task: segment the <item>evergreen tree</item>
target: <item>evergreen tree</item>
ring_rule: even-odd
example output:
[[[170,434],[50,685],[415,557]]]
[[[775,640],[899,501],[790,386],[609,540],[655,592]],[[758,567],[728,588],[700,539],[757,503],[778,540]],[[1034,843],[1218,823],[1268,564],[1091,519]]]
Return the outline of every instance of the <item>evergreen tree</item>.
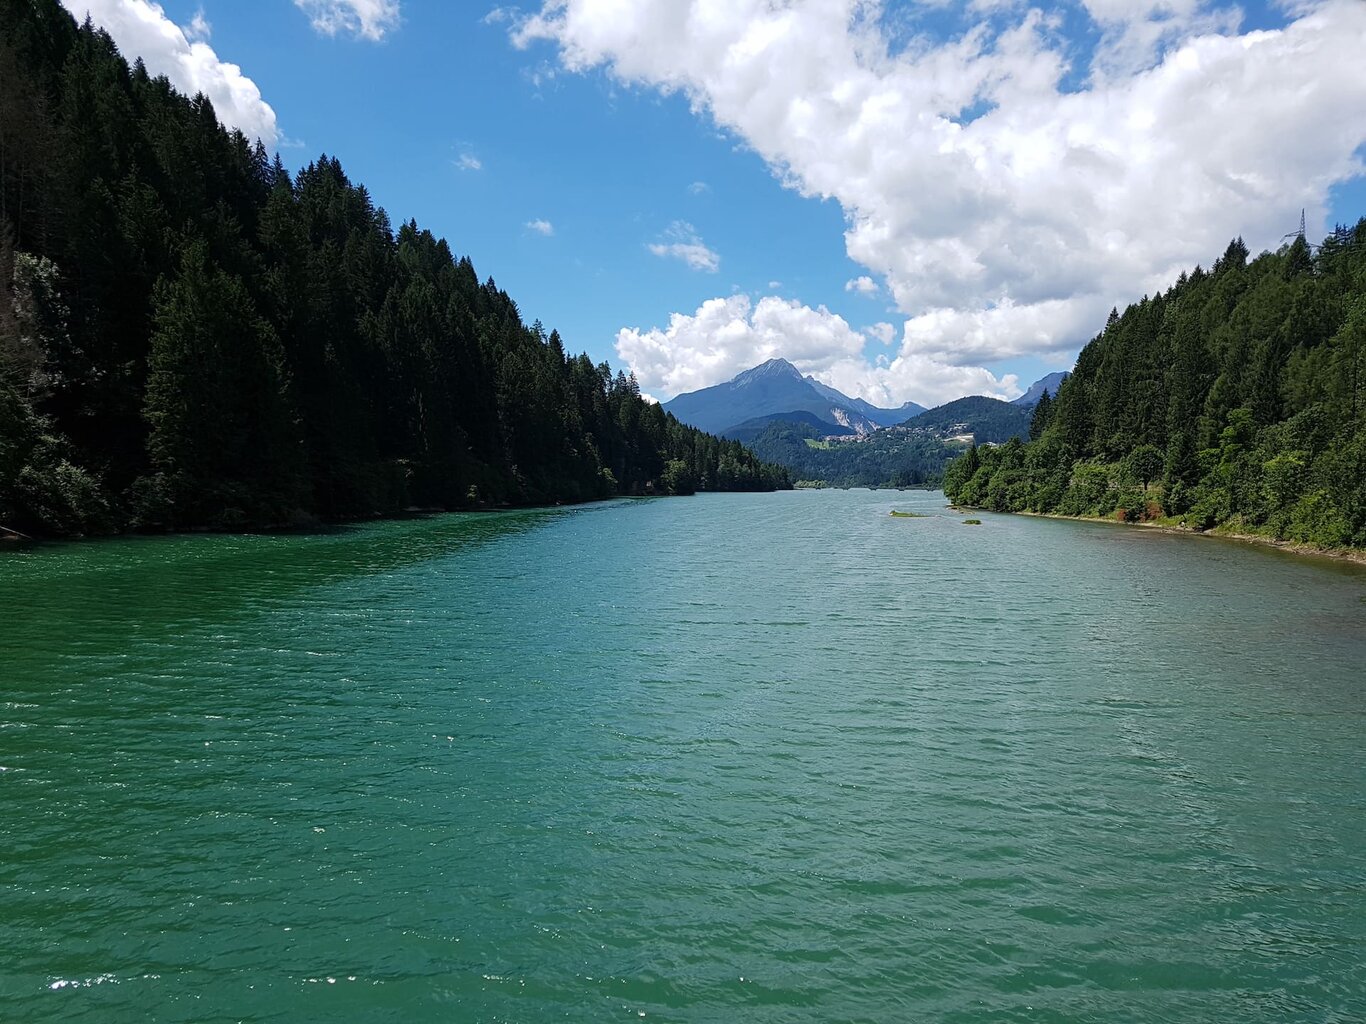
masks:
[[[285,395],[283,354],[272,327],[260,316],[243,282],[211,265],[203,242],[189,245],[178,273],[157,283],[145,410],[150,429],[148,448],[153,476],[143,484],[144,512],[152,521],[180,525],[207,522],[215,526],[280,521],[302,503],[298,445]]]
[[[1029,432],[1030,441],[1039,440],[1051,419],[1053,402],[1049,392],[1045,389],[1040,397],[1032,415]]]
[[[255,526],[391,512],[413,506],[444,508],[585,500],[621,494],[685,493],[695,488],[770,489],[788,485],[786,474],[743,449],[687,428],[642,398],[635,378],[568,354],[559,333],[525,323],[513,299],[412,219],[397,228],[332,156],[323,155],[291,178],[277,157],[220,124],[207,98],[180,96],[167,81],[123,60],[107,33],[73,20],[56,0],[0,0],[0,440],[0,524],[53,534],[134,527]]]
[[[1318,546],[1366,545],[1366,219],[1352,228],[1338,227],[1315,253],[1303,238],[1251,260],[1242,239],[1232,241],[1207,275],[1199,266],[1163,294],[1110,314],[1105,330],[1080,352],[1077,366],[1034,431],[1021,468],[1004,449],[975,452],[945,470],[945,490],[954,501],[1010,511],[1026,510],[1135,519],[1157,514],[1198,529],[1224,525]]]

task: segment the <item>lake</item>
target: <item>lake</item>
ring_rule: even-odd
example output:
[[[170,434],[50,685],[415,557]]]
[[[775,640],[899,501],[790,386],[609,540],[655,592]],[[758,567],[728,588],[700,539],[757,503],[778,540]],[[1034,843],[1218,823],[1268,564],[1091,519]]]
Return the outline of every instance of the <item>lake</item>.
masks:
[[[0,551],[0,1019],[8,1021],[294,1021],[1063,1022],[1342,1022],[1366,1020],[1366,571],[1234,543],[1098,524],[993,516],[967,527],[936,492],[802,491],[657,500],[383,522],[309,535],[134,538]]]

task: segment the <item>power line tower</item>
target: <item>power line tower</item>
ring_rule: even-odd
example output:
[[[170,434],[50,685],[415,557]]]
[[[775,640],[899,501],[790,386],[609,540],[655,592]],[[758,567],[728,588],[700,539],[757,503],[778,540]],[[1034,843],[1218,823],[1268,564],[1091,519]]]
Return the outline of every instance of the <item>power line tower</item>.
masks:
[[[1306,236],[1306,211],[1302,209],[1298,230],[1287,234],[1283,236],[1282,241],[1291,240],[1297,238],[1307,241]]]

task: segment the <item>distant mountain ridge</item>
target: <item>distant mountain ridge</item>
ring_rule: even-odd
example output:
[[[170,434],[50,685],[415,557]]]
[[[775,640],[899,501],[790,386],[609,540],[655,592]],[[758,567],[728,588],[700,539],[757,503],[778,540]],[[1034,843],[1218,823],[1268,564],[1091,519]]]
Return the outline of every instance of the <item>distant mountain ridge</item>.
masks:
[[[775,423],[809,428],[811,432],[810,436],[817,438],[841,434],[842,427],[824,420],[812,413],[801,411],[770,414],[754,418],[727,429],[722,436],[730,440],[735,440],[747,445],[764,432]]]
[[[847,405],[881,427],[896,425],[927,410],[924,406],[909,401],[894,409],[886,409],[875,406],[860,398],[850,398],[833,388],[816,381],[813,377],[809,376],[805,378],[816,390],[834,402]]]
[[[719,434],[724,434],[758,419],[785,414],[809,414],[822,423],[835,425],[832,432],[861,436],[902,421],[925,410],[920,405],[909,403],[897,409],[881,409],[861,399],[853,399],[801,372],[786,359],[776,358],[741,373],[728,382],[679,396],[664,404],[664,409],[685,423]]]
[[[823,441],[830,431],[810,414],[778,415],[753,421],[726,435],[748,446],[759,458],[785,466],[796,480],[819,481],[836,486],[879,486],[910,487],[935,485],[949,462],[971,445],[1000,445],[1015,437],[1027,438],[1034,410],[985,396],[970,396],[951,402],[859,439]]]
[[[663,407],[684,422],[713,431],[749,447],[758,457],[786,467],[797,480],[817,480],[837,486],[923,486],[937,483],[946,464],[969,445],[1000,445],[1015,437],[1027,439],[1035,406],[1045,390],[1055,393],[1065,373],[1045,376],[1013,403],[986,396],[967,396],[928,410],[910,402],[896,410],[880,409],[803,375],[788,361],[776,358],[738,375],[733,381],[677,397]],[[821,439],[846,437],[829,443]],[[745,419],[731,419],[748,411]]]
[[[662,407],[681,421],[706,431],[741,440],[756,436],[771,421],[784,420],[820,430],[829,436],[867,436],[882,428],[903,425],[932,410],[911,401],[895,409],[882,409],[862,399],[852,398],[800,371],[786,359],[774,358],[741,373],[728,382],[677,396]],[[1054,396],[1069,373],[1055,372],[1035,382],[1023,395],[1009,403],[994,399],[983,399],[1010,408],[1032,410],[1046,390]],[[980,405],[972,406],[967,419],[985,414],[992,418],[1010,419],[1009,415]],[[950,409],[947,416],[970,411]]]
[[[907,430],[937,437],[944,440],[971,438],[974,444],[1001,444],[1013,437],[1028,438],[1033,407],[984,396],[968,396],[932,409],[907,421],[902,427]]]
[[[1049,393],[1051,397],[1056,397],[1060,386],[1071,374],[1066,371],[1062,371],[1049,374],[1032,384],[1025,394],[1013,400],[1010,404],[1031,409],[1037,405],[1045,391]]]

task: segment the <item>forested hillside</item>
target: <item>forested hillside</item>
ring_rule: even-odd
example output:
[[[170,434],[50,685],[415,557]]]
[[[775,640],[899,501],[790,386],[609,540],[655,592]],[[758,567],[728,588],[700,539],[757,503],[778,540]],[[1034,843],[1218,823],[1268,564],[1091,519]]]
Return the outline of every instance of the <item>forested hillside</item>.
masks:
[[[939,486],[945,466],[963,451],[969,441],[997,443],[1028,434],[1033,410],[983,396],[969,396],[915,415],[899,425],[884,428],[857,440],[822,440],[836,430],[814,419],[774,416],[727,433],[744,441],[760,458],[786,467],[795,480],[845,487],[920,487]]]
[[[744,447],[687,428],[641,397],[633,379],[566,351],[557,333],[524,323],[516,303],[490,279],[480,284],[471,262],[410,220],[397,229],[335,159],[324,157],[292,176],[261,147],[219,124],[207,99],[179,96],[165,80],[124,61],[105,32],[75,22],[54,0],[0,0],[0,524],[27,532],[62,534],[129,529],[260,526],[425,507],[584,500],[614,495],[716,489],[770,489],[787,484],[784,471],[759,463]]]
[[[1037,412],[1031,442],[973,449],[946,469],[945,490],[956,503],[999,510],[1109,516],[1132,520],[1171,519],[1203,530],[1221,525],[1322,547],[1366,546],[1366,219],[1351,228],[1340,228],[1314,248],[1303,237],[1249,262],[1246,245],[1236,239],[1208,272],[1198,267],[1163,293],[1113,313],[1103,332],[1081,352],[1075,372]]]
[[[969,396],[947,403],[908,419],[903,426],[919,435],[946,438],[970,434],[976,443],[1002,443],[1014,437],[1027,436],[1033,413],[1033,407],[1023,407],[986,396]]]
[[[937,436],[900,427],[885,428],[863,439],[826,441],[822,439],[826,431],[809,423],[775,420],[747,442],[759,458],[787,467],[794,480],[840,487],[938,487],[945,464],[962,450],[962,445],[944,441]]]

